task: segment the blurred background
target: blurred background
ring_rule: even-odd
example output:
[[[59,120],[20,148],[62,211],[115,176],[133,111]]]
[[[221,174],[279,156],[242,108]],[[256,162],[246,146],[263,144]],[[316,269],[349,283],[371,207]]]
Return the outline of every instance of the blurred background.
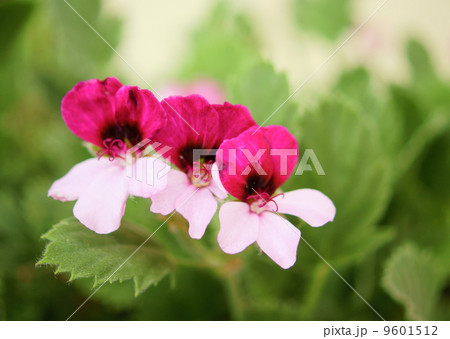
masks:
[[[35,266],[49,241],[41,238],[53,225],[72,215],[73,203],[61,203],[46,197],[51,183],[66,173],[72,166],[90,156],[78,138],[71,134],[61,118],[59,107],[63,95],[79,81],[116,75],[122,82],[166,94],[202,93],[212,101],[247,105],[257,121],[262,124],[297,88],[302,87],[265,124],[285,124],[298,139],[302,151],[313,148],[326,174],[320,177],[314,170],[291,178],[282,189],[317,188],[332,198],[337,208],[336,221],[321,228],[311,228],[292,218],[309,244],[361,294],[386,320],[450,320],[450,124],[450,3],[445,0],[422,1],[418,0],[310,0],[258,1],[170,0],[166,1],[72,0],[65,1],[0,0],[0,8],[0,256],[0,320],[64,320],[91,294],[93,278],[70,280],[68,274],[54,274],[54,266]],[[296,266],[284,272],[254,247],[232,258],[241,264],[234,270],[179,264],[168,275],[135,298],[132,280],[105,285],[72,319],[81,320],[379,320],[378,316],[301,240]],[[127,206],[126,219],[149,228],[157,227],[161,220],[147,212],[148,202],[137,200]],[[177,231],[171,226],[155,235],[162,248]],[[206,237],[213,248],[217,230],[209,228]],[[106,43],[75,13],[74,9],[105,39]],[[187,239],[187,247],[199,242]],[[371,20],[352,33],[373,14]]]

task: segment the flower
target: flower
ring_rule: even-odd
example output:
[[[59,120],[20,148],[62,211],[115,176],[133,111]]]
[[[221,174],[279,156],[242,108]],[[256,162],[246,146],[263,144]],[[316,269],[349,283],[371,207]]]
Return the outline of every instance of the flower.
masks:
[[[200,95],[205,98],[208,102],[217,104],[225,101],[225,95],[224,91],[218,83],[211,79],[202,77],[186,83],[181,82],[177,82],[169,83],[159,92],[162,97],[175,96],[173,95],[182,96],[186,96],[195,93]]]
[[[77,200],[73,211],[76,218],[87,227],[98,233],[110,233],[118,228],[125,209],[126,202],[129,195],[147,198],[166,186],[167,177],[155,178],[156,174],[164,170],[167,166],[163,161],[150,157],[144,157],[140,148],[135,146],[141,142],[151,138],[165,124],[165,112],[159,102],[150,91],[130,86],[124,86],[115,78],[108,78],[103,81],[95,79],[78,83],[62,100],[61,109],[63,118],[68,127],[74,134],[98,148],[98,158],[86,160],[76,165],[62,178],[54,182],[48,193],[53,199],[64,201]]]
[[[292,172],[298,160],[298,147],[296,139],[283,126],[269,126],[259,128],[253,127],[234,138],[223,142],[219,149],[216,161],[219,170],[220,180],[226,190],[239,201],[227,202],[223,204],[219,212],[220,228],[218,239],[219,244],[223,251],[230,254],[234,254],[242,251],[255,241],[265,253],[282,268],[286,269],[292,266],[296,260],[296,254],[301,235],[300,231],[278,213],[285,213],[298,216],[312,226],[321,226],[335,218],[335,207],[330,199],[320,192],[312,189],[300,189],[280,194],[274,195],[276,191],[288,178]]]
[[[211,172],[215,157],[215,151],[225,139],[235,137],[250,127],[256,125],[247,108],[243,106],[226,103],[222,105],[210,105],[206,99],[198,95],[184,96],[174,96],[163,100],[162,104],[167,114],[167,124],[153,139],[165,146],[169,146],[170,150],[161,154],[179,169],[170,171],[168,178],[168,185],[164,190],[152,196],[152,204],[150,210],[155,213],[166,215],[176,210],[189,222],[189,235],[193,238],[200,240],[217,209],[217,202],[214,196],[222,200],[228,195],[218,183],[213,180]],[[203,150],[203,154],[194,160],[194,150]]]

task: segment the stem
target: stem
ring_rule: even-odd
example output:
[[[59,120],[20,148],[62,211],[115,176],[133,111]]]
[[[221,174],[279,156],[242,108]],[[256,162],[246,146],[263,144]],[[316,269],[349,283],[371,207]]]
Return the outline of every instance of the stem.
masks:
[[[329,272],[329,268],[324,262],[320,262],[314,270],[312,279],[310,282],[308,289],[306,293],[306,299],[300,311],[300,319],[304,320],[308,319],[314,311],[323,289],[325,285],[326,279]]]
[[[241,259],[231,256],[225,254],[216,247],[212,248],[207,248],[204,243],[190,238],[185,230],[178,228],[172,231],[172,235],[177,243],[193,255],[193,259],[176,257],[170,253],[166,253],[166,257],[173,266],[180,265],[188,267],[204,268],[212,271],[223,283],[232,319],[239,320],[244,318],[245,298],[239,278],[239,273],[243,264]],[[134,223],[127,221],[125,226],[136,236],[147,238],[151,233],[144,227]],[[213,219],[211,224],[218,221]]]
[[[225,285],[225,289],[228,301],[231,314],[232,320],[242,320],[244,317],[244,297],[242,291],[237,274],[232,274],[223,280]]]

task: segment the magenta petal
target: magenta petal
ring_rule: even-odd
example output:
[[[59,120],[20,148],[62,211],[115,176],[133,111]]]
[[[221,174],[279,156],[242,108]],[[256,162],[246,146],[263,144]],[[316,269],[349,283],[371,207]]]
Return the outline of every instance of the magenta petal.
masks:
[[[270,154],[270,146],[264,134],[260,131],[254,134],[256,127],[247,130],[235,138],[224,141],[220,147],[216,159],[217,165],[220,171],[220,176],[221,182],[226,190],[232,195],[240,200],[245,200],[247,196],[256,194],[254,190],[259,192],[266,191],[271,195],[275,190],[270,183],[273,171],[273,163]]]
[[[191,238],[198,239],[202,238],[205,231],[217,209],[217,202],[208,188],[198,188],[192,185],[184,191],[182,195],[178,198],[176,203],[177,205],[176,209],[189,223],[189,234]]]
[[[156,97],[148,90],[142,90],[135,86],[124,86],[116,92],[116,121],[118,125],[124,128],[125,134],[127,133],[126,129],[138,128],[139,140],[129,140],[134,144],[146,138],[151,139],[156,132],[165,124],[165,112]]]
[[[100,175],[83,191],[74,207],[73,211],[76,218],[84,225],[97,233],[103,234],[112,232],[119,228],[122,217],[125,211],[125,206],[128,195],[128,187],[125,174],[125,170],[122,166],[113,164]]]
[[[329,198],[319,191],[312,189],[300,189],[291,191],[278,196],[274,199],[278,206],[278,212],[294,215],[302,219],[310,225],[315,227],[324,225],[326,223],[334,220],[336,209],[333,203]]]
[[[162,145],[171,147],[171,151],[161,154],[179,168],[183,170],[192,167],[192,149],[213,149],[217,142],[218,115],[215,109],[202,97],[198,95],[191,95],[186,97],[176,96],[167,98],[162,101],[162,105],[167,115],[167,121],[165,127],[155,136],[154,140],[161,143]]]
[[[143,157],[137,159],[134,163],[127,166],[126,171],[129,187],[129,194],[145,198],[148,198],[166,188],[170,166],[155,157]]]
[[[115,93],[121,85],[117,79],[113,78],[108,78],[103,81],[95,79],[79,83],[63,97],[61,108],[63,118],[69,129],[77,136],[86,141],[102,147],[102,131],[107,126],[115,123]]]
[[[49,196],[56,200],[65,201],[70,201],[78,199],[82,193],[97,177],[110,166],[109,160],[104,158],[100,159],[88,159],[76,165],[63,177],[54,182],[48,192],[48,196]]]
[[[241,202],[228,202],[222,206],[219,213],[220,225],[220,230],[218,236],[218,242],[221,248],[225,253],[234,254],[242,251],[251,244],[257,240],[259,231],[259,216],[256,214],[251,212],[247,203]]]
[[[295,167],[298,160],[298,144],[296,138],[284,127],[275,125],[273,126],[262,127],[261,129],[270,144],[270,150],[274,167],[272,180],[274,187],[278,188],[288,179]]]
[[[100,81],[104,87],[105,91],[105,94],[110,95],[115,95],[116,93],[122,86],[121,82],[116,78],[114,77],[109,77],[102,81]]]
[[[150,209],[151,212],[166,215],[172,212],[176,209],[176,202],[180,195],[190,187],[191,183],[186,174],[180,171],[172,169],[167,175],[167,186],[162,190],[155,194],[151,196],[152,203]]]
[[[219,121],[218,140],[220,140],[220,143],[224,140],[236,137],[243,132],[253,126],[256,126],[256,123],[252,117],[247,107],[240,105],[233,105],[227,102],[222,105],[212,105],[218,113]],[[219,143],[216,147],[220,147]]]
[[[296,262],[297,248],[300,240],[301,232],[287,220],[278,215],[271,212],[265,212],[260,215],[259,234],[257,242],[261,249],[276,263],[283,268],[286,269],[292,266]]]

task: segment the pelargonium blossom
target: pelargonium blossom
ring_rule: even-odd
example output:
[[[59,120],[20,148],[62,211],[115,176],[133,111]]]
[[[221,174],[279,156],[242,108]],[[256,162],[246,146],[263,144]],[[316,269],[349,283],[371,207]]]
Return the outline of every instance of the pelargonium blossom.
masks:
[[[170,150],[161,154],[180,170],[173,169],[168,176],[168,183],[166,188],[152,197],[151,212],[167,215],[176,209],[189,223],[189,235],[193,238],[198,239],[202,237],[217,209],[217,201],[215,197],[222,199],[228,195],[213,179],[211,171],[215,158],[214,150],[219,147],[223,140],[235,137],[250,127],[256,125],[247,108],[243,106],[226,103],[222,105],[212,105],[205,99],[198,95],[175,96],[164,99],[162,105],[167,114],[167,124],[153,139],[165,146],[169,146]],[[203,150],[204,152],[198,159],[194,159],[194,150]]]
[[[176,95],[179,96],[185,96],[189,95],[193,93],[200,95],[205,98],[208,102],[216,104],[216,103],[220,103],[225,101],[225,92],[217,82],[211,79],[202,77],[190,82],[185,83],[179,82],[168,83],[163,89],[159,91],[162,97],[167,97]]]
[[[165,124],[166,114],[159,102],[150,91],[130,86],[124,86],[115,78],[111,77],[102,81],[95,79],[79,83],[64,96],[61,106],[62,116],[67,126],[74,134],[98,149],[97,158],[88,159],[74,166],[65,176],[54,182],[48,193],[52,198],[63,201],[77,200],[73,211],[76,218],[87,227],[98,233],[110,233],[118,228],[125,210],[125,206],[129,195],[148,198],[166,186],[167,177],[156,178],[155,173],[162,171],[167,165],[162,161],[152,157],[143,157],[141,148],[134,150],[139,143],[151,138]]]
[[[237,137],[223,142],[218,152],[217,163],[221,182],[226,190],[239,201],[225,202],[219,211],[220,229],[218,236],[218,242],[223,251],[230,254],[234,254],[242,251],[252,243],[257,242],[262,251],[285,270],[295,264],[297,249],[301,235],[300,230],[277,213],[292,214],[302,219],[313,227],[321,226],[335,218],[335,207],[330,199],[320,192],[312,189],[300,189],[280,194],[276,194],[277,189],[288,179],[298,161],[298,145],[296,139],[283,126],[269,126],[260,128],[254,127],[244,132]]]

